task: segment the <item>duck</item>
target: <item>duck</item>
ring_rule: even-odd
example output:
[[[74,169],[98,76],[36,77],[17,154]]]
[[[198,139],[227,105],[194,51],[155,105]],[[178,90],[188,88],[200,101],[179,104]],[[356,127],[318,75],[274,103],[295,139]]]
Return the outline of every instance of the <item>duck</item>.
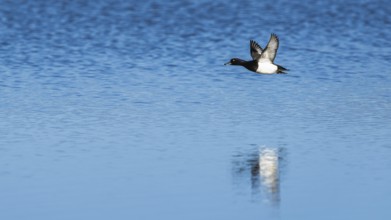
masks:
[[[250,40],[250,53],[253,60],[247,61],[243,60],[239,58],[233,58],[228,62],[223,65],[237,65],[242,66],[251,71],[261,74],[284,74],[289,70],[279,65],[274,63],[274,60],[276,56],[279,45],[279,39],[276,34],[272,33],[270,37],[269,41],[267,45],[264,49],[254,40]]]

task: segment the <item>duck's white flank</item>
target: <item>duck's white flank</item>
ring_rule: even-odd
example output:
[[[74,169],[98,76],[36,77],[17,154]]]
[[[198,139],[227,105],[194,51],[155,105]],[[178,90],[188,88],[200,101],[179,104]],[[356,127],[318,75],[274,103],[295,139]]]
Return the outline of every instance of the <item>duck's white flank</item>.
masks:
[[[256,71],[257,73],[270,74],[276,73],[278,69],[277,65],[274,64],[270,62],[258,62],[258,67]]]

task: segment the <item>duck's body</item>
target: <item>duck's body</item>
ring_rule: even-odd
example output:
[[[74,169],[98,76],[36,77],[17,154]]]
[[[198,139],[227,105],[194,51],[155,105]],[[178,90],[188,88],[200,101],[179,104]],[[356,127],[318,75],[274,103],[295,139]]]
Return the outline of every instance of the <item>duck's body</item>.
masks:
[[[262,74],[263,74],[286,73],[283,71],[287,71],[287,69],[279,65],[273,63],[276,55],[279,44],[278,36],[272,33],[270,39],[264,51],[255,41],[251,40],[250,43],[250,52],[253,60],[247,61],[237,58],[232,59],[224,65],[239,65],[244,67],[251,71]]]
[[[267,62],[258,62],[257,60],[245,61],[238,58],[234,58],[230,60],[230,65],[238,65],[242,66],[251,71],[262,74],[268,74],[281,73],[285,73],[284,71],[288,70],[279,65]]]

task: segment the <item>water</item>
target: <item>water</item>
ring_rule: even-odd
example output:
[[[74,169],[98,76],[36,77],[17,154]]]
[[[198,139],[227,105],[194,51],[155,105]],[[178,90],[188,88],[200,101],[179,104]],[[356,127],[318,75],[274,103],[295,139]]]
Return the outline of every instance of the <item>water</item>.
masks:
[[[389,219],[391,198],[391,136],[391,97],[390,44],[391,5],[385,1],[219,1],[148,1],[1,1],[0,16],[0,160],[0,218],[9,220],[40,219],[255,219]],[[257,75],[241,67],[223,66],[231,57],[249,58],[249,40],[254,39],[264,46],[273,31],[280,36],[280,47],[275,62],[291,70],[287,75]]]

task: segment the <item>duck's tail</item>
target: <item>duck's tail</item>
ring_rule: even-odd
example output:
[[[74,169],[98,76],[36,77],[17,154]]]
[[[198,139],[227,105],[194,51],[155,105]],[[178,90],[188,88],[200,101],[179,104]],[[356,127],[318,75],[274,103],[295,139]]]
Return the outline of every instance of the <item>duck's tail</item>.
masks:
[[[279,65],[277,65],[278,69],[277,70],[277,74],[286,74],[286,72],[284,72],[289,70]]]

